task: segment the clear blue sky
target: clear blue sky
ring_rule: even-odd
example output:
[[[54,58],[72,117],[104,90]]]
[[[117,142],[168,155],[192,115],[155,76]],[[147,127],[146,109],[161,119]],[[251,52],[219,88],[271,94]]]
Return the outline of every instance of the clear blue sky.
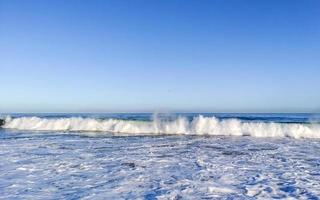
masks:
[[[84,1],[76,0],[60,1],[48,0],[30,1],[0,0],[0,112],[79,112],[152,111],[157,110],[178,111],[239,112],[320,112],[320,1],[316,0],[193,0],[114,0]]]

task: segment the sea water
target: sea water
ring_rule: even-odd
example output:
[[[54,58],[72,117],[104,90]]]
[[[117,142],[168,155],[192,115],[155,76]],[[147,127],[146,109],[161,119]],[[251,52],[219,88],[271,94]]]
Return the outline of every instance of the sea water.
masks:
[[[155,114],[136,114],[2,114],[0,118],[5,119],[5,124],[0,130],[0,199],[165,199],[260,199],[281,198],[304,199],[320,199],[320,138],[319,115],[315,114],[231,114],[195,113]]]

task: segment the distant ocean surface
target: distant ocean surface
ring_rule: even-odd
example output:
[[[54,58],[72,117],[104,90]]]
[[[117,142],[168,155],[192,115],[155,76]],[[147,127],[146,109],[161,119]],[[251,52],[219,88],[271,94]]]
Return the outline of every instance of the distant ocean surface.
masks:
[[[116,114],[93,114],[1,114],[0,119],[4,119],[4,124],[0,129],[0,199],[165,199],[268,199],[273,198],[320,199],[320,114],[266,114],[208,113],[174,113],[148,114],[144,113]]]

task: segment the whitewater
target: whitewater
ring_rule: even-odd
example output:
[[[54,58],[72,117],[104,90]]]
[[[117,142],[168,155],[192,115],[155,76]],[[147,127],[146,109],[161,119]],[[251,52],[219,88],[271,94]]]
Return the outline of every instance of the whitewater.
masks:
[[[2,113],[0,119],[4,120],[0,129],[0,199],[144,199],[148,200],[159,199],[238,199],[242,200],[269,199],[309,199],[318,200],[320,196],[320,134],[318,114],[305,114],[199,113],[175,113],[163,114],[141,113],[126,113],[102,114],[98,113],[70,114],[66,113],[40,114],[35,113],[25,114]]]
[[[154,117],[152,120],[129,120],[109,118],[110,119],[101,119],[77,117],[47,118],[43,118],[34,116],[30,117],[19,117],[13,118],[9,116],[5,117],[5,123],[3,128],[8,129],[38,131],[52,131],[75,132],[92,132],[88,135],[93,135],[93,132],[104,132],[122,135],[120,134],[133,135],[166,135],[173,134],[196,135],[213,135],[236,136],[269,137],[281,137],[304,138],[320,138],[320,127],[319,123],[291,123],[243,121],[235,118],[231,119],[219,119],[215,116],[205,117],[202,115],[198,115],[188,119],[187,117],[179,116],[175,119],[171,120]],[[101,135],[101,133],[95,133]]]

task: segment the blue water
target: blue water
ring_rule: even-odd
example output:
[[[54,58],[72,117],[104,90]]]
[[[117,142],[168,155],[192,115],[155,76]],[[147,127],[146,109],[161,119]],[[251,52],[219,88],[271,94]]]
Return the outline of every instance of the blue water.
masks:
[[[101,133],[97,134],[90,132],[37,130],[41,127],[52,128],[52,122],[44,119],[67,119],[75,117],[104,120],[109,119],[117,119],[126,126],[125,121],[151,122],[154,118],[154,114],[10,114],[12,119],[26,117],[24,123],[35,123],[32,129],[24,124],[12,124],[11,128],[0,128],[0,199],[154,199],[279,199],[283,198],[304,199],[320,199],[320,138],[262,137],[179,134],[150,134],[139,136],[135,134],[118,135],[114,133]],[[214,116],[219,120],[237,119],[243,123],[255,123],[298,124],[306,125],[319,123],[318,115],[314,114],[217,114],[201,113],[205,118]],[[166,121],[173,121],[182,116],[190,121],[200,113],[179,114],[159,114],[157,118]],[[8,123],[17,123],[22,121],[8,121]],[[31,120],[34,116],[39,117]]]

